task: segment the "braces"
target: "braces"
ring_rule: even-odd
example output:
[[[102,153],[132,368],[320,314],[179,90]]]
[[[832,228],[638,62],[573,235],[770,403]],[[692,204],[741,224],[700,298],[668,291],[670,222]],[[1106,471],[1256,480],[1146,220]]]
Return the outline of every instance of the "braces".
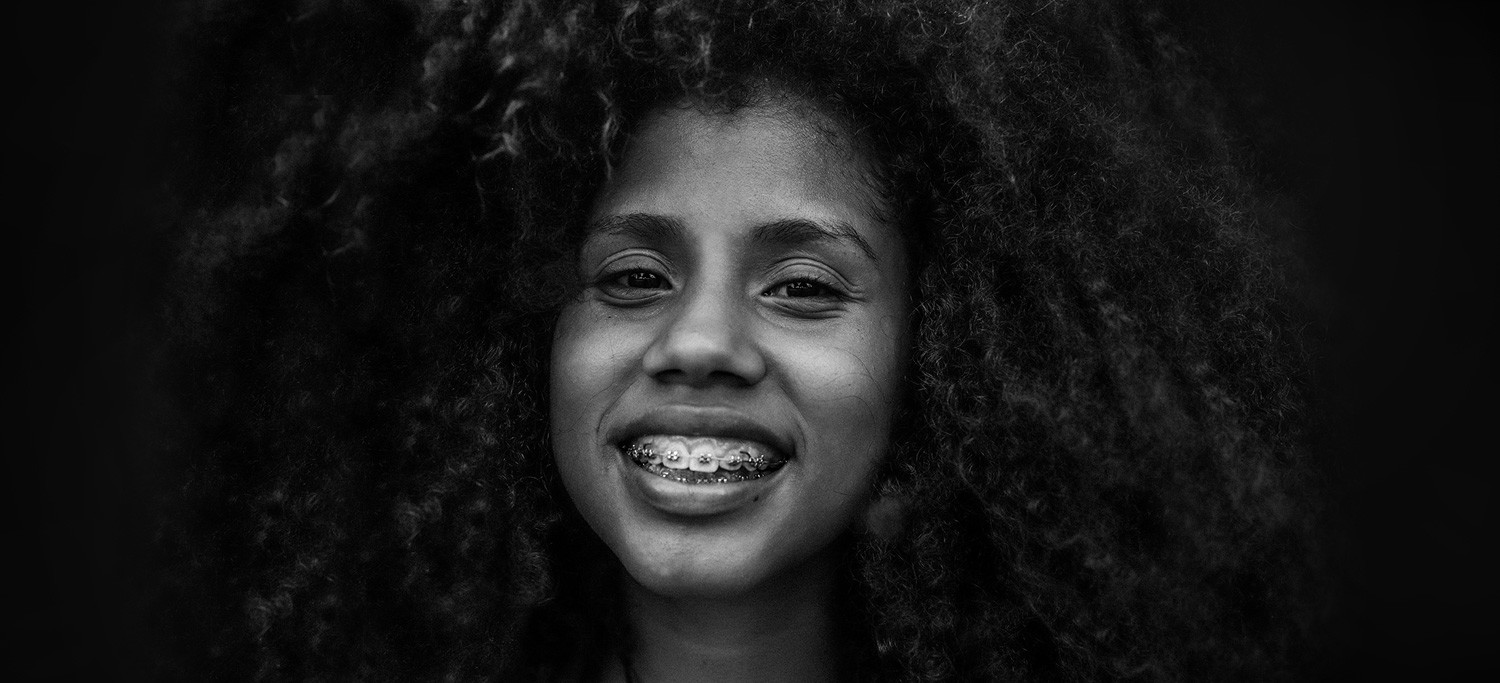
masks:
[[[735,469],[740,465],[744,465],[754,470],[763,470],[772,466],[772,462],[761,455],[753,455],[745,451],[741,451],[717,458],[706,454],[697,456],[699,464],[707,464],[716,459],[721,465],[729,465],[728,469]],[[625,454],[640,464],[656,464],[663,461],[677,463],[683,456],[674,450],[668,450],[661,453],[637,444],[631,444],[625,448]]]
[[[626,456],[638,465],[664,478],[688,484],[725,483],[758,479],[780,469],[785,461],[772,462],[763,457],[747,454],[743,450],[717,459],[722,463],[731,462],[736,465],[725,470],[735,472],[732,476],[721,476],[710,478],[698,476],[685,476],[679,473],[691,472],[701,476],[708,473],[664,467],[662,462],[678,462],[684,456],[672,450],[660,453],[638,444],[631,444],[623,449]],[[706,464],[716,458],[700,454],[698,462]],[[743,470],[738,465],[744,465]]]

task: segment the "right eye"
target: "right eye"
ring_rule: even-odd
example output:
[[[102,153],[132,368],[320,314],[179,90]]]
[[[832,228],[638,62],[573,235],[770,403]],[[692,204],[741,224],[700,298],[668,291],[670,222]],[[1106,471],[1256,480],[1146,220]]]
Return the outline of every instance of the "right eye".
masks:
[[[615,277],[615,281],[624,287],[632,289],[668,289],[669,287],[664,277],[652,272],[644,270],[633,270]]]
[[[672,289],[670,282],[663,274],[650,270],[636,268],[605,274],[598,283],[599,290],[608,297],[619,302],[638,302],[650,299],[665,291]]]

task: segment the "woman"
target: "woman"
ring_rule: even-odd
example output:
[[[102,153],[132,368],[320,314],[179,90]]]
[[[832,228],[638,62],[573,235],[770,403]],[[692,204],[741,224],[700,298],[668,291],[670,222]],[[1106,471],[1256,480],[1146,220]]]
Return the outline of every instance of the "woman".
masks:
[[[1265,208],[1159,16],[1142,6],[1105,3],[438,3],[428,6],[315,4],[286,25],[255,11],[205,7],[196,34],[234,37],[206,44],[207,69],[285,44],[298,56],[270,76],[229,69],[249,97],[205,101],[200,112],[236,111],[265,128],[205,125],[204,160],[180,176],[177,192],[199,210],[180,222],[173,393],[193,399],[177,449],[189,478],[163,547],[179,571],[161,603],[202,605],[191,614],[169,608],[179,673],[219,671],[270,677],[444,677],[558,680],[736,680],[1288,677],[1306,656],[1310,510],[1300,449],[1303,369]],[[268,152],[267,173],[216,164]]]
[[[898,229],[866,180],[873,171],[847,127],[808,108],[807,102],[767,85],[755,104],[729,114],[686,105],[653,110],[634,129],[622,164],[597,198],[579,259],[590,288],[563,308],[553,343],[551,389],[553,452],[571,499],[626,570],[621,577],[632,644],[627,649],[643,680],[686,677],[833,680],[853,662],[838,662],[835,594],[841,562],[833,543],[864,507],[876,467],[886,454],[904,361],[909,313],[907,260]]]

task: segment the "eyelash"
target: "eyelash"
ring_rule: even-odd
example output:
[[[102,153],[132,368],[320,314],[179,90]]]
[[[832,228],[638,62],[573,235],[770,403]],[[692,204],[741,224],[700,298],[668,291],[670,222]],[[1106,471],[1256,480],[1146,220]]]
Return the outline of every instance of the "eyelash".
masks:
[[[636,268],[625,271],[610,278],[612,281],[620,283],[623,286],[632,289],[657,289],[670,288],[670,284],[664,276],[649,270]],[[642,286],[639,287],[623,282],[634,276],[639,275],[652,277],[659,281],[661,286],[656,287]]]
[[[646,268],[629,268],[604,274],[597,283],[600,288],[609,288],[607,292],[616,298],[628,301],[642,301],[651,296],[643,292],[665,291],[672,289],[671,284],[664,275]],[[774,292],[798,283],[808,283],[822,291],[810,296],[799,296],[785,295],[777,298],[830,301],[843,301],[847,298],[841,287],[830,279],[817,274],[803,274],[783,280],[762,292],[762,296],[774,296]],[[654,278],[662,286],[654,287],[637,287],[627,283],[632,276],[648,276]],[[622,290],[642,293],[637,295],[622,295]]]
[[[762,295],[768,295],[772,292],[783,288],[795,283],[810,283],[824,291],[821,295],[795,297],[791,296],[784,297],[791,299],[817,299],[842,301],[845,297],[843,292],[838,285],[827,278],[816,274],[807,274],[787,279],[766,290]]]
[[[622,303],[630,304],[646,302],[655,297],[653,293],[671,289],[670,283],[665,276],[653,270],[636,267],[609,272],[600,277],[596,284],[605,294]],[[638,287],[628,284],[628,279],[638,274],[655,278],[661,287]]]

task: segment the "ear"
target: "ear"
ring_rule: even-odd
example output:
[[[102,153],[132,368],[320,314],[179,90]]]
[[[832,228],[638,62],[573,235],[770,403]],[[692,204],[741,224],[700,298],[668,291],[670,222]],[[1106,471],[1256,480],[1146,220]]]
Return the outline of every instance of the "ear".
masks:
[[[907,502],[904,497],[892,491],[886,491],[877,494],[866,507],[860,525],[861,532],[880,540],[890,540],[897,536],[904,526],[906,514]]]

